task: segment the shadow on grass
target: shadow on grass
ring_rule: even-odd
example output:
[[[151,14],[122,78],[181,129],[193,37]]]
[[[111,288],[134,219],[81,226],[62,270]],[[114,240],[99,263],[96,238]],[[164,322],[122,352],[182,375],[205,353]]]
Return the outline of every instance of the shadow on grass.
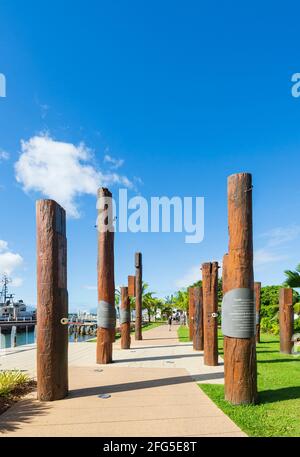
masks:
[[[256,352],[260,354],[280,354],[279,351],[275,350],[262,350],[258,348],[257,348]]]
[[[291,400],[300,399],[300,386],[296,387],[291,387],[261,391],[259,393],[259,404],[272,403],[274,403],[287,400]]]
[[[264,341],[260,341],[260,343],[258,343],[259,345],[266,344],[272,344],[276,343],[279,344],[280,340],[279,342],[279,338],[278,340]]]
[[[300,358],[296,358],[294,359],[290,358],[286,359],[282,358],[284,359],[274,359],[268,360],[270,359],[263,360],[259,360],[259,364],[270,363],[270,364],[275,363],[279,363],[296,362],[300,362]]]

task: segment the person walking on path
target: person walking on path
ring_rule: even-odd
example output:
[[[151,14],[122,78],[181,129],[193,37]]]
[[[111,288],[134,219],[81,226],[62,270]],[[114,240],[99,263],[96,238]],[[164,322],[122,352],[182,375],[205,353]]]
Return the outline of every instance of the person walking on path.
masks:
[[[169,331],[171,331],[172,323],[172,316],[170,315],[168,319],[169,329]]]

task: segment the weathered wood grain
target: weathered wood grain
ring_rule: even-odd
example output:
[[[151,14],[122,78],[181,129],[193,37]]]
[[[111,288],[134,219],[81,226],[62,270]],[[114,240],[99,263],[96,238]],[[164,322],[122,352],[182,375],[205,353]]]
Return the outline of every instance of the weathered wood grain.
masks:
[[[210,366],[214,366],[218,365],[218,322],[217,318],[218,310],[218,262],[210,262],[202,264],[202,277],[203,299],[203,312],[204,334],[204,364]]]
[[[36,205],[37,237],[37,398],[42,401],[51,401],[63,399],[68,394],[68,325],[62,325],[62,319],[68,319],[67,265],[67,255],[66,222],[64,209],[53,200],[39,200]]]

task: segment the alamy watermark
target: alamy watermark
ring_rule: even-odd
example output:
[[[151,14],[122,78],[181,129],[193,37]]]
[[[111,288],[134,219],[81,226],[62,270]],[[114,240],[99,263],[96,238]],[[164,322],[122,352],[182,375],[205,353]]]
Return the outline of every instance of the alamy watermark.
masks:
[[[157,233],[161,232],[166,233],[185,233],[185,243],[200,243],[204,238],[204,197],[183,197],[175,196],[171,198],[165,196],[161,197],[152,197],[148,200],[141,196],[136,196],[128,199],[127,189],[119,189],[118,206],[113,197],[100,196],[97,201],[98,216],[96,225],[99,232],[104,232],[111,231],[124,233],[129,232],[136,233],[140,232],[145,233]]]
[[[0,97],[6,97],[6,78],[4,74],[0,73]]]
[[[300,95],[300,73],[294,73],[291,78],[291,81],[294,83],[291,89],[291,93],[293,97],[298,98]]]

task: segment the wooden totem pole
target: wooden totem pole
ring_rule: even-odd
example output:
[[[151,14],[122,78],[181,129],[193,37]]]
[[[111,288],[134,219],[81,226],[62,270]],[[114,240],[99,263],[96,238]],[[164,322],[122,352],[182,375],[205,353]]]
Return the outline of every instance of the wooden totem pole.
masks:
[[[218,365],[218,288],[218,262],[214,262],[212,263],[204,263],[202,266],[202,276],[203,298],[203,311],[204,333],[204,365],[214,366]]]
[[[261,299],[261,282],[255,282],[254,285],[255,307],[256,305],[256,342],[259,343],[260,341],[260,319]]]
[[[112,348],[115,337],[116,318],[115,303],[114,257],[114,233],[113,218],[112,195],[108,189],[101,187],[98,191],[98,200],[97,204],[98,212],[98,221],[97,225],[98,233],[98,304],[97,319],[98,323],[97,336],[96,362],[100,364],[108,364],[112,362]]]
[[[193,341],[194,328],[194,314],[195,306],[194,293],[194,289],[193,287],[189,287],[188,291],[189,303],[189,311],[188,315],[189,329],[189,340],[192,341]]]
[[[203,317],[203,292],[202,287],[194,287],[194,319],[193,342],[193,346],[194,350],[203,351],[204,347],[204,340]]]
[[[51,401],[63,399],[68,394],[68,303],[67,280],[67,247],[65,210],[53,200],[39,200],[36,205],[37,233],[37,398],[42,401]]]
[[[136,295],[136,307],[135,311],[136,315],[135,320],[135,339],[138,340],[142,340],[142,254],[138,252],[138,253],[135,254],[135,258],[136,276],[135,274],[136,281],[136,285],[135,289]]]
[[[229,238],[229,252],[223,259],[223,290],[224,294],[222,308],[222,328],[224,340],[225,399],[234,405],[255,403],[257,398],[256,340],[256,328],[254,294],[253,265],[252,214],[252,176],[247,173],[234,174],[228,178],[228,216]]]
[[[279,292],[279,313],[280,335],[280,353],[291,354],[293,345],[292,339],[294,327],[294,322],[293,299],[293,288],[282,288]]]
[[[131,340],[130,335],[130,301],[128,293],[128,287],[121,287],[121,297],[120,316],[121,338],[121,348],[124,349],[129,349],[130,347]]]

